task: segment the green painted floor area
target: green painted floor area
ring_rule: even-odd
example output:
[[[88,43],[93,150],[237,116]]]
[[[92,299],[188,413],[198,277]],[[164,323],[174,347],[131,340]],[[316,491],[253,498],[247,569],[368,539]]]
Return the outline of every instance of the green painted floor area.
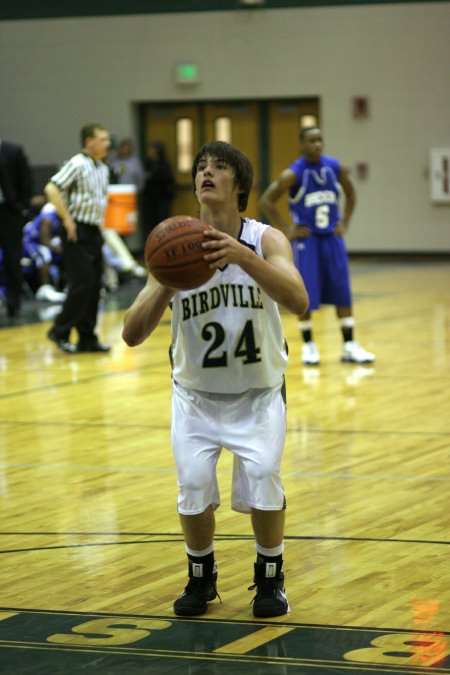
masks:
[[[200,619],[185,620],[173,617],[87,614],[0,608],[0,671],[3,675],[95,673],[107,674],[132,673],[208,675],[240,675],[247,672],[256,675],[286,675],[296,673],[306,675],[362,673],[450,673],[450,658],[446,646],[449,634],[426,633],[416,634],[389,629],[339,627],[256,621],[241,622]]]

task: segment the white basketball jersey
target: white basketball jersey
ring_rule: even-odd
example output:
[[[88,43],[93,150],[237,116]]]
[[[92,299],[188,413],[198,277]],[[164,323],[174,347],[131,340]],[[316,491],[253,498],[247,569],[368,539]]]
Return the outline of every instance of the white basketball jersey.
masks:
[[[277,303],[258,287],[257,283],[237,265],[227,265],[223,270],[218,269],[207,283],[193,290],[177,292],[173,298],[172,313],[172,349],[173,377],[175,381],[188,388],[215,393],[239,393],[252,388],[272,387],[281,383],[287,364],[287,352]],[[247,218],[242,220],[242,225],[238,240],[262,257],[261,239],[264,232],[269,226]]]

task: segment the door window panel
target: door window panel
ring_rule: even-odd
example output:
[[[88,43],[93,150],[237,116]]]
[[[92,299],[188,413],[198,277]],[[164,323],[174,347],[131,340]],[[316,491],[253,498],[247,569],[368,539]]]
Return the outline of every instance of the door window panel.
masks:
[[[218,116],[214,121],[214,130],[215,140],[222,141],[232,144],[232,122],[230,116]]]
[[[313,115],[301,115],[300,120],[300,129],[307,127],[316,126],[317,126],[317,117]]]
[[[179,118],[176,123],[176,151],[177,171],[181,173],[190,173],[191,168],[193,161],[193,121],[191,118],[185,117],[183,118]]]

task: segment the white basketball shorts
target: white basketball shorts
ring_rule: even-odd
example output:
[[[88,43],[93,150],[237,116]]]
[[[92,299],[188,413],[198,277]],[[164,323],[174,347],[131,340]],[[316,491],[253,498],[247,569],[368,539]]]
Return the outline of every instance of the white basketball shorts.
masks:
[[[280,468],[286,433],[286,408],[281,391],[281,385],[273,388],[252,389],[240,394],[216,394],[187,389],[173,381],[172,412],[172,445],[177,469],[179,490],[178,501],[178,512],[185,515],[201,514],[210,504],[215,510],[221,503],[216,473],[216,466],[223,447],[234,453],[231,504],[233,510],[249,514],[252,508],[262,510],[281,510],[285,503],[280,474]]]

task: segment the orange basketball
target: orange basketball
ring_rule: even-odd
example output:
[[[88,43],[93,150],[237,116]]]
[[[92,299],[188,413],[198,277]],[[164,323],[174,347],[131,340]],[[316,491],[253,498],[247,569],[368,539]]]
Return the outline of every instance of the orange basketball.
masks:
[[[178,215],[167,219],[158,224],[150,233],[147,239],[145,247],[145,259],[150,273],[162,284],[178,290],[188,290],[196,288],[208,281],[213,275],[215,271],[203,259],[205,252],[200,245],[205,241],[203,233],[206,229],[211,229],[211,226],[194,217],[182,215]]]

